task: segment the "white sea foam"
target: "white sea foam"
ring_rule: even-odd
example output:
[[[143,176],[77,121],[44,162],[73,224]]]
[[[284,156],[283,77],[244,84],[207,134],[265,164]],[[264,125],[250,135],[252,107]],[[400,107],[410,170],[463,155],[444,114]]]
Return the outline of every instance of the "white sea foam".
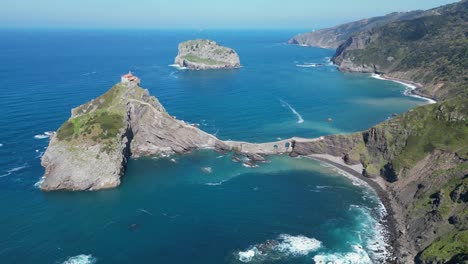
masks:
[[[278,238],[283,241],[274,248],[279,251],[285,254],[290,255],[306,255],[310,252],[314,251],[320,248],[323,245],[320,241],[313,238],[309,238],[301,235],[297,236],[293,236],[286,234],[282,234]]]
[[[220,155],[215,158],[219,159],[225,157],[223,156],[225,155]]]
[[[10,175],[27,167],[28,166],[18,166],[20,167],[16,167],[7,171],[5,174],[0,175],[0,178],[2,178]]]
[[[425,100],[429,102],[431,104],[436,103],[436,101],[432,99],[414,94],[413,92],[412,94],[412,90],[414,90],[418,87],[417,86],[412,84],[396,80],[388,79],[385,78],[378,74],[373,73],[371,76],[371,77],[376,79],[390,81],[401,84],[407,88],[404,92],[404,95],[416,98]]]
[[[276,240],[268,240],[263,243],[251,246],[246,251],[239,251],[237,254],[239,260],[246,263],[253,261],[276,260],[293,256],[304,256],[321,248],[322,244],[319,240],[300,235],[296,236],[285,234],[281,234]]]
[[[256,247],[252,247],[252,248],[245,251],[242,251],[238,252],[239,259],[238,257],[238,259],[242,262],[246,263],[252,261],[256,255],[261,255],[261,254]]]
[[[97,259],[91,255],[87,255],[81,254],[83,255],[79,255],[71,257],[67,260],[62,263],[64,264],[93,264],[97,262]]]
[[[180,65],[176,64],[172,64],[168,65],[168,66],[176,68],[179,70],[185,70],[189,68],[185,67],[181,67]]]
[[[221,185],[228,180],[223,180],[219,182],[213,182],[207,183],[204,185],[213,186],[217,186]]]
[[[292,112],[292,113],[296,115],[298,119],[298,122],[296,123],[300,123],[299,124],[304,122],[304,120],[300,114],[290,105],[286,102],[280,99],[279,101],[280,101],[283,107],[288,107]]]
[[[255,168],[259,166],[255,164],[250,164],[243,162],[245,163],[242,163],[243,166],[249,168]]]
[[[139,209],[139,211],[152,216],[154,215],[152,213],[145,209]]]
[[[320,253],[316,255],[313,259],[316,264],[371,264],[373,263],[369,256],[366,252],[361,245],[352,245],[353,251],[349,252],[339,253]]]
[[[296,64],[296,67],[307,68],[314,68],[320,66],[317,64]]]
[[[43,139],[48,138],[54,133],[52,132],[44,132],[43,134],[39,134],[34,136],[34,138],[39,139]]]
[[[200,169],[205,173],[211,174],[212,172],[212,168],[210,167],[204,167]]]
[[[83,76],[87,76],[92,75],[97,73],[94,71],[92,72],[90,72],[82,74]]]
[[[34,186],[35,187],[39,189],[44,181],[45,179],[45,177],[41,177],[40,180],[35,183]]]

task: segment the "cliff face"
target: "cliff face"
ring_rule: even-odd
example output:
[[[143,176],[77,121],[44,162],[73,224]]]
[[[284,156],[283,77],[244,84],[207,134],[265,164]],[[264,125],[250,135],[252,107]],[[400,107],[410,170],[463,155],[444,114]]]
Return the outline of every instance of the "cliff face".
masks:
[[[295,36],[288,41],[289,44],[312,46],[331,49],[336,49],[352,35],[357,32],[369,30],[375,27],[387,24],[392,22],[412,19],[426,15],[428,13],[424,11],[414,11],[410,12],[392,13],[385,16],[375,17],[361,20],[340,25],[334,27],[301,34]]]
[[[214,137],[169,115],[155,97],[150,96],[147,91],[132,83],[121,83],[116,85],[103,95],[81,106],[72,110],[72,116],[59,129],[52,137],[46,152],[42,158],[42,165],[46,168],[44,180],[40,186],[42,190],[95,190],[115,187],[120,184],[120,177],[123,175],[129,156],[138,157],[142,155],[158,155],[184,152],[199,148],[208,148],[212,147],[225,148],[224,144]]]
[[[233,49],[221,46],[215,42],[210,40],[191,40],[179,44],[177,57],[175,59],[175,63],[182,67],[186,67],[190,69],[196,70],[219,69],[239,68],[241,66],[239,56]]]
[[[337,135],[327,136],[321,141],[295,142],[292,155],[329,154],[340,157],[348,164],[362,163],[364,169],[363,174],[370,178],[382,177],[386,180],[396,220],[401,228],[398,233],[400,246],[399,259],[404,263],[412,262],[417,253],[416,261],[423,263],[458,263],[463,259],[468,259],[468,201],[468,98],[450,100],[445,102],[416,108],[406,113],[363,132],[349,135]]]
[[[468,82],[465,77],[468,66],[467,56],[468,52],[467,32],[468,4],[467,0],[461,2],[434,9],[424,16],[418,18],[402,21],[398,21],[369,29],[356,32],[347,38],[338,48],[332,60],[342,71],[361,72],[374,72],[384,74],[389,77],[413,81],[423,84],[418,90],[421,94],[441,100],[447,99],[456,96],[468,96]]]

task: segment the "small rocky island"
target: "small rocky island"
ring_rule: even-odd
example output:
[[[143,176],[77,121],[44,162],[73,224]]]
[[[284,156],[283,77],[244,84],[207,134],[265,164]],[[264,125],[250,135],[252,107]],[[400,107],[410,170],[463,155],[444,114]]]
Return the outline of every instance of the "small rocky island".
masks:
[[[221,46],[211,40],[200,39],[196,40],[190,40],[179,44],[178,49],[178,54],[174,62],[181,67],[185,67],[189,69],[196,70],[221,69],[227,69],[238,68],[241,66],[239,57],[235,50],[230,48]]]

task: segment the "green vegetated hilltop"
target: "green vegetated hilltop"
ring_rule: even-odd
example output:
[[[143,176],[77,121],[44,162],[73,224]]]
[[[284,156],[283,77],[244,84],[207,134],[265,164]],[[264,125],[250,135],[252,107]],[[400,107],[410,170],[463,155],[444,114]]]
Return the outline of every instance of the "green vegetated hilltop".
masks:
[[[467,97],[468,77],[466,70],[468,66],[468,1],[463,1],[458,3],[438,8],[428,11],[426,15],[415,19],[399,21],[355,33],[338,47],[333,60],[342,70],[355,71],[364,71],[381,73],[391,77],[408,80],[420,83],[424,86],[417,91],[422,94],[440,100],[451,98],[458,95]]]
[[[415,93],[438,99],[438,103],[418,107],[360,133],[336,136],[332,141],[346,142],[342,155],[348,163],[362,163],[365,169],[364,174],[369,177],[383,177],[389,184],[388,190],[395,212],[403,218],[398,236],[401,243],[409,242],[410,246],[400,253],[400,257],[407,255],[417,263],[468,263],[468,81],[466,70],[468,66],[468,1],[464,0],[459,2],[426,11],[403,13],[395,20],[395,13],[386,18],[363,20],[294,37],[289,43],[316,46],[327,46],[322,43],[331,43],[330,48],[338,47],[332,60],[343,71],[374,73],[383,74],[388,77],[411,81],[422,85]],[[329,147],[324,145],[321,151],[326,152]]]

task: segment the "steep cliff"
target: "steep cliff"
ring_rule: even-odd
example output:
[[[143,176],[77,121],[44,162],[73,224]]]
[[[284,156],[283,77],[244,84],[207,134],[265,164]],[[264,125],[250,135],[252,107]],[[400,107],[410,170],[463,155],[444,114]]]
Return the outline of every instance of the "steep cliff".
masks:
[[[191,40],[179,44],[178,49],[178,54],[175,60],[175,64],[187,68],[196,70],[219,69],[239,68],[241,66],[239,56],[233,49],[221,46],[215,42],[210,40],[198,39],[200,40]]]
[[[399,224],[399,242],[401,247],[398,252],[400,261],[407,264],[417,255],[416,261],[423,263],[445,263],[451,261],[455,263],[462,259],[468,259],[468,245],[462,241],[467,241],[468,217],[468,98],[459,98],[436,104],[416,108],[402,115],[380,124],[366,131],[349,135],[337,135],[327,136],[319,141],[295,142],[292,155],[328,154],[340,157],[348,164],[362,164],[364,168],[363,174],[369,178],[383,177],[386,181],[396,220]]]
[[[393,78],[409,80],[422,84],[418,90],[421,94],[440,100],[451,98],[455,96],[468,96],[468,80],[465,75],[468,67],[468,1],[464,1],[430,10],[429,15],[409,20],[395,22],[354,33],[342,44],[338,48],[332,60],[342,71],[363,72],[373,72],[380,73]]]
[[[149,95],[148,91],[143,89],[134,83],[119,83],[101,96],[87,103],[72,110],[72,115],[69,120],[65,122],[51,138],[49,145],[42,159],[42,165],[46,168],[44,180],[40,186],[42,190],[95,190],[115,187],[120,184],[120,178],[124,173],[129,156],[137,157],[144,155],[158,155],[184,152],[199,148],[228,148],[213,136],[204,132],[169,115],[155,97]]]
[[[340,25],[330,28],[322,29],[297,35],[290,39],[287,43],[291,44],[320,47],[322,48],[335,49],[339,47],[343,43],[353,34],[361,31],[370,30],[375,27],[387,24],[392,22],[412,19],[426,15],[427,15],[427,11],[414,11],[410,12],[396,12],[383,16],[364,19]]]

